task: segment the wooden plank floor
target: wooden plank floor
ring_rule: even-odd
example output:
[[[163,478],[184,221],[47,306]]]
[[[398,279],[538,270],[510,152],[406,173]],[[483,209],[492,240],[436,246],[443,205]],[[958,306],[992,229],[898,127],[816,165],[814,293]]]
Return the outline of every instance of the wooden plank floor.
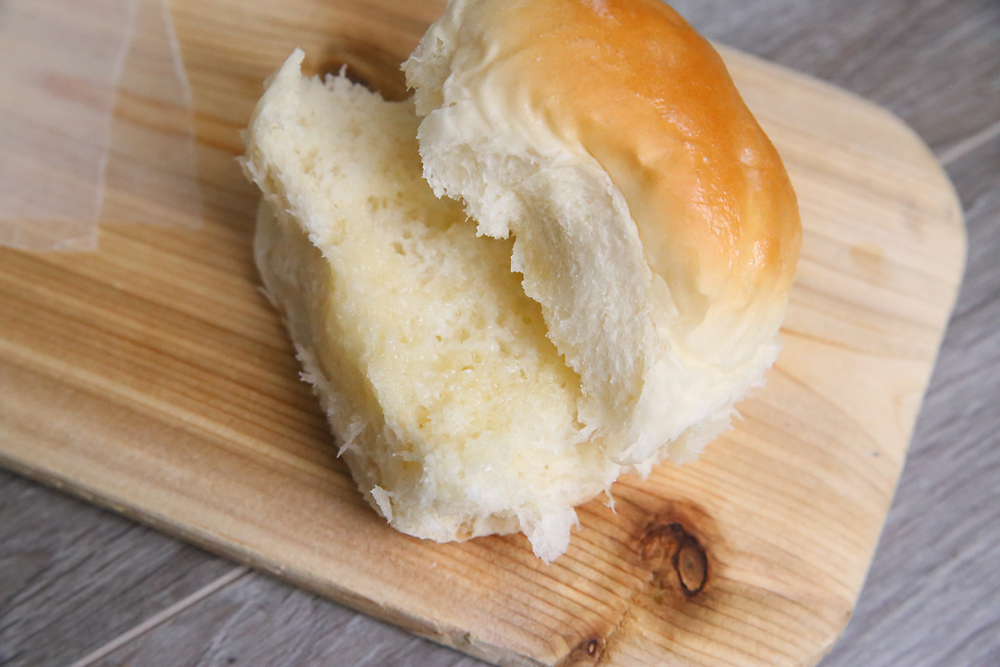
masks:
[[[865,590],[844,636],[822,666],[893,666],[975,667],[1000,665],[1000,457],[1000,4],[994,0],[845,0],[835,3],[822,0],[677,0],[675,6],[711,38],[841,85],[890,108],[919,131],[946,165],[967,210],[970,254],[966,279],[915,434],[907,467]],[[237,566],[34,483],[0,472],[0,666],[114,665],[428,665],[477,665],[476,661]]]

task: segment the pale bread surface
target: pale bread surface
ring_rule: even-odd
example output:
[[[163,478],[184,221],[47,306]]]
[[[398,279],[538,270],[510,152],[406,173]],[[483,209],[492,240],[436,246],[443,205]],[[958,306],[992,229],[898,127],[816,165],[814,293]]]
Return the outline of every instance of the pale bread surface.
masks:
[[[300,74],[301,52],[295,53],[273,79],[256,112],[247,136],[246,171],[263,190],[254,254],[268,293],[284,316],[308,380],[318,393],[355,479],[368,500],[395,528],[412,535],[443,541],[522,530],[539,556],[549,561],[565,551],[576,517],[574,507],[608,488],[622,468],[606,458],[604,442],[577,420],[581,383],[548,338],[539,305],[524,294],[520,275],[510,271],[511,242],[480,237],[457,203],[436,198],[422,177],[416,139],[417,117],[410,102],[392,103],[343,78],[305,78]]]
[[[778,354],[778,335],[796,265],[801,235],[796,199],[780,157],[743,102],[722,61],[711,45],[661,0],[450,0],[443,16],[430,27],[404,67],[421,120],[419,135],[425,177],[438,195],[460,199],[484,236],[515,239],[514,264],[524,275],[524,290],[541,304],[551,338],[583,381],[582,422],[597,428],[612,442],[609,453],[619,462],[644,466],[666,442],[672,461],[689,462],[728,425],[736,401],[759,382]]]

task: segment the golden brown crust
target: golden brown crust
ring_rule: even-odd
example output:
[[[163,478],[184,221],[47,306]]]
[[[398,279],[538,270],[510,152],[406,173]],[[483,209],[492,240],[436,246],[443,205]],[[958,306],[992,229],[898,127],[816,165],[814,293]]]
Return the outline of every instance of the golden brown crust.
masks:
[[[519,91],[508,99],[513,114],[526,105],[565,141],[579,144],[599,161],[625,197],[636,222],[650,266],[665,279],[682,313],[701,319],[708,303],[738,310],[763,297],[785,300],[794,275],[801,239],[797,201],[780,157],[745,105],[716,50],[661,0],[505,0],[479,4],[485,42],[493,45],[490,68]]]

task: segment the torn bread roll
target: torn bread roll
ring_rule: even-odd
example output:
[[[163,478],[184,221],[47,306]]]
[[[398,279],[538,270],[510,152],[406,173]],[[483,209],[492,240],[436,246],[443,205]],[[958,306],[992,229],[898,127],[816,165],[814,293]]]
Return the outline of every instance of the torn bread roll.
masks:
[[[672,10],[657,0],[452,1],[404,66],[415,100],[393,104],[342,77],[304,78],[301,51],[293,55],[268,86],[248,130],[245,170],[263,192],[254,252],[267,291],[283,314],[308,379],[319,395],[358,486],[373,507],[401,532],[442,542],[523,530],[538,556],[549,562],[567,550],[577,505],[601,493],[623,472],[645,473],[664,458],[688,462],[729,425],[734,404],[772,363],[799,250],[800,230],[795,197],[780,159],[739,96],[717,53]]]

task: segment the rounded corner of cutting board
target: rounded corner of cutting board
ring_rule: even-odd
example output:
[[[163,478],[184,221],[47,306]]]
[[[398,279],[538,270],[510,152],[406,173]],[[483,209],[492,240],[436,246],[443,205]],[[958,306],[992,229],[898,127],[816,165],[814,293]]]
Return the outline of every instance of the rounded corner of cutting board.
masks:
[[[899,160],[914,159],[920,155],[920,166],[928,173],[928,180],[933,182],[935,189],[939,190],[949,201],[949,206],[944,211],[940,219],[943,226],[951,232],[959,243],[951,250],[958,253],[956,265],[959,269],[958,278],[960,279],[964,270],[967,241],[964,211],[959,195],[946,169],[926,142],[913,127],[893,111],[848,91],[839,88],[825,83],[841,93],[854,99],[856,103],[868,107],[874,116],[881,116],[887,128],[897,135],[901,146]]]
[[[876,151],[884,169],[894,165],[910,174],[911,180],[920,181],[920,189],[935,194],[933,212],[926,220],[936,225],[946,241],[936,248],[942,255],[942,263],[949,266],[956,292],[964,273],[967,249],[967,238],[961,201],[946,170],[920,135],[904,120],[892,111],[851,91],[789,68],[720,44],[715,44],[746,102],[776,145],[786,164],[790,164],[787,142],[774,140],[784,127],[791,125],[822,127],[831,140],[838,140],[845,146]]]

